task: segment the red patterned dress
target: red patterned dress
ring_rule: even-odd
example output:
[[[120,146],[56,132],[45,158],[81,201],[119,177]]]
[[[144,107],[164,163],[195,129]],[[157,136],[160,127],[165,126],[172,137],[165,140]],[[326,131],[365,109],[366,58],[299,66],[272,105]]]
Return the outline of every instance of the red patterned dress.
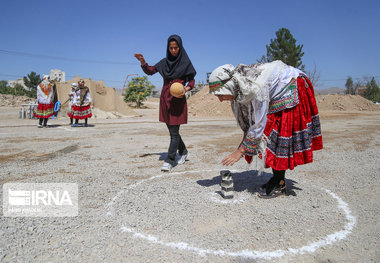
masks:
[[[51,84],[47,78],[48,77],[44,77],[43,81],[38,85],[37,90],[37,96],[38,104],[37,108],[34,113],[34,117],[41,119],[47,119],[52,116],[54,115],[54,106],[53,102],[54,96],[53,84]]]
[[[74,95],[72,105],[73,103],[71,112],[68,112],[68,116],[71,118],[76,119],[86,119],[91,117],[92,116],[91,105],[92,100],[90,94],[89,88],[85,87],[77,89],[77,90]]]
[[[236,101],[232,102],[232,106],[235,110],[234,112],[241,127],[246,135],[241,145],[246,151],[246,160],[251,163],[252,155],[257,154],[260,150],[264,150],[265,164],[266,169],[270,167],[276,170],[293,170],[297,165],[301,165],[313,162],[313,151],[319,150],[323,148],[322,136],[317,104],[315,98],[313,85],[307,77],[302,71],[286,65],[280,61],[274,61],[274,62],[253,66],[247,70],[247,66],[244,65],[241,70],[242,75],[236,76],[237,82],[242,81],[257,80],[257,82],[251,81],[252,87],[257,86],[261,93],[262,99],[257,99],[261,96],[254,96],[252,100],[244,103],[240,103]],[[236,71],[239,72],[239,66]]]

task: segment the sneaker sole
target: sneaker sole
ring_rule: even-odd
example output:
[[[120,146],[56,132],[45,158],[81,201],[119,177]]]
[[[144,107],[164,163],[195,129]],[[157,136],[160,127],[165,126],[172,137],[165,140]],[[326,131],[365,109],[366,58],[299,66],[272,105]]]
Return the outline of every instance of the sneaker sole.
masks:
[[[189,153],[188,153],[184,161],[182,162],[177,162],[177,164],[184,164],[186,161],[186,159],[187,161],[190,155]]]
[[[264,195],[259,194],[261,193],[257,193],[257,195],[259,198],[266,199],[272,199],[278,197],[285,196],[289,195],[285,192],[281,192],[270,196]]]

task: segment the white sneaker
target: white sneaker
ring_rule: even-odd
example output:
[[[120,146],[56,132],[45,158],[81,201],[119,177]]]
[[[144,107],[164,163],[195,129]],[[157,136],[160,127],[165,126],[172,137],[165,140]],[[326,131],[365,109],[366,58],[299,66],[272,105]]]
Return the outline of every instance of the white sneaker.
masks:
[[[181,155],[180,154],[180,159],[176,162],[179,164],[184,164],[186,160],[187,160],[190,155],[189,152],[187,154]]]
[[[161,168],[161,171],[168,172],[172,169],[172,165],[170,163],[164,162]]]

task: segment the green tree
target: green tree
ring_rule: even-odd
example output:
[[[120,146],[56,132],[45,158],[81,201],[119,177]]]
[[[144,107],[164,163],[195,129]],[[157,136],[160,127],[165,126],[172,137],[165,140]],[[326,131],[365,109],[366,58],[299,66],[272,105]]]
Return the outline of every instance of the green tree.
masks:
[[[13,89],[13,94],[17,96],[27,96],[31,98],[37,98],[37,96],[36,91],[30,90],[32,91],[25,90],[23,86],[19,84],[17,84],[13,87],[15,88],[10,88]]]
[[[132,78],[128,85],[124,95],[124,101],[128,102],[132,102],[136,103],[136,107],[139,108],[144,104],[142,102],[146,100],[146,97],[150,95],[155,86],[150,83],[147,79],[147,75],[143,77],[136,77]]]
[[[374,102],[380,102],[380,89],[377,84],[374,77],[373,77],[370,82],[367,83],[366,88],[363,94],[363,95],[365,98]]]
[[[2,80],[0,82],[0,93],[3,94],[9,94],[9,88],[7,84],[7,82],[8,81]]]
[[[262,57],[258,62],[270,62],[276,60],[282,60],[285,64],[304,70],[305,66],[302,63],[301,57],[305,54],[302,51],[303,45],[296,45],[296,40],[287,28],[281,28],[275,33],[277,38],[269,40],[271,41],[269,45],[266,45],[267,55]]]
[[[36,72],[31,72],[31,73],[26,76],[28,77],[24,76],[23,78],[25,86],[27,86],[29,89],[29,91],[36,91],[38,84],[41,83],[42,79],[41,76],[36,74]]]
[[[32,98],[36,98],[36,92],[25,90],[24,87],[19,84],[17,84],[13,87],[8,86],[8,85],[7,81],[1,80],[0,83],[0,94],[8,94],[18,96],[27,96]]]
[[[346,81],[345,87],[346,87],[345,93],[347,94],[354,95],[356,94],[356,89],[357,85],[354,85],[354,83],[351,77],[349,75]]]

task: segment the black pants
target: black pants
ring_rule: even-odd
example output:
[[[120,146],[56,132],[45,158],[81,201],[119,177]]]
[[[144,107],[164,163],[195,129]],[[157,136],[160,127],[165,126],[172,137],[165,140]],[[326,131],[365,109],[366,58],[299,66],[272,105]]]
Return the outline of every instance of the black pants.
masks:
[[[48,118],[40,118],[39,121],[39,125],[47,126]]]
[[[165,162],[167,162],[174,166],[175,164],[175,159],[177,151],[178,149],[179,154],[182,155],[187,154],[187,150],[185,145],[179,133],[179,131],[180,125],[170,125],[166,124],[169,130],[170,136],[170,143],[168,151],[168,156]]]
[[[75,124],[78,124],[79,123],[79,119],[75,119]],[[87,122],[88,118],[85,118],[85,124],[87,124]],[[72,124],[72,121],[71,122]]]
[[[286,170],[276,170],[272,168],[273,174],[273,180],[274,184],[279,184],[281,180],[285,181],[285,174]]]

